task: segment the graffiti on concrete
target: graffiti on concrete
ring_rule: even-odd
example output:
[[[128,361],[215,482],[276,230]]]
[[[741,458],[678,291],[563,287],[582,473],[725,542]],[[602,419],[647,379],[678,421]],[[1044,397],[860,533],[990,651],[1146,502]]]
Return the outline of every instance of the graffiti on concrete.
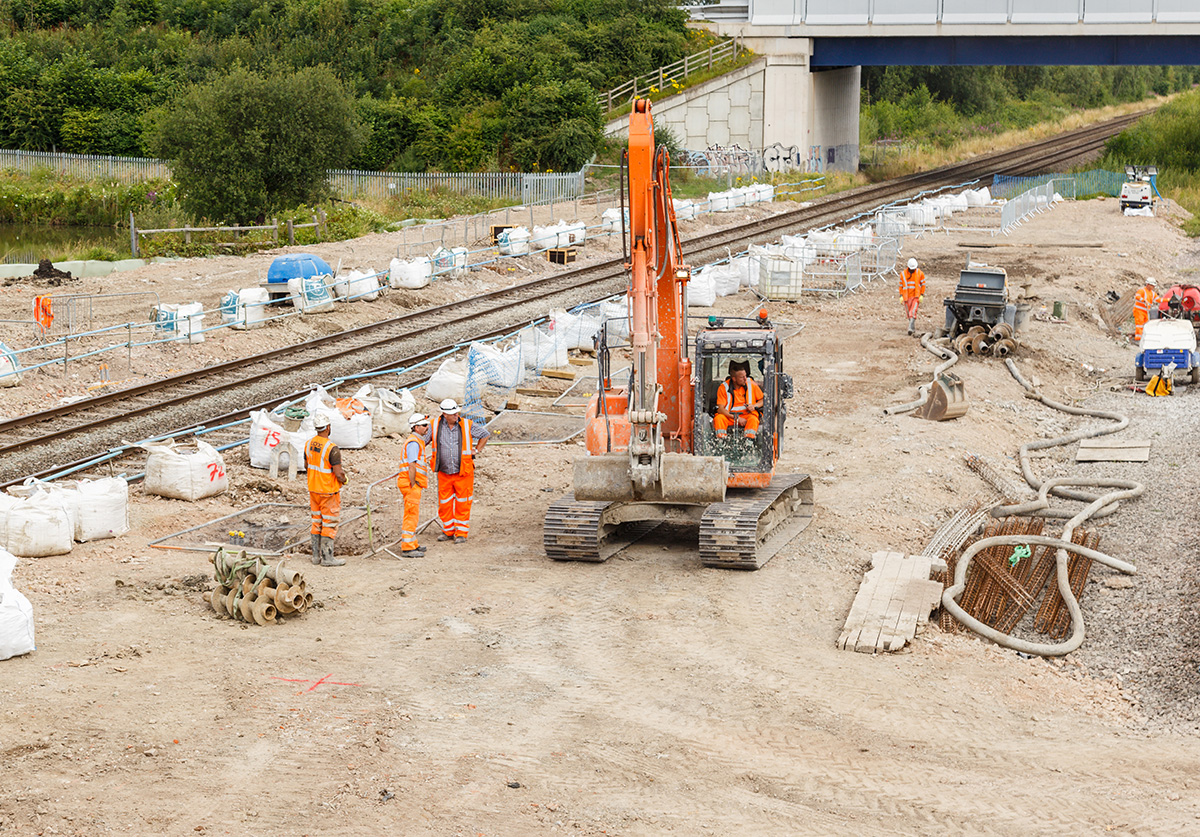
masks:
[[[764,173],[821,173],[824,169],[823,147],[819,145],[803,148],[799,146],[784,146],[778,142],[761,150],[746,149],[735,143],[729,146],[715,144],[702,151],[685,151],[683,155],[684,164],[695,169],[700,176],[749,175],[760,175]]]

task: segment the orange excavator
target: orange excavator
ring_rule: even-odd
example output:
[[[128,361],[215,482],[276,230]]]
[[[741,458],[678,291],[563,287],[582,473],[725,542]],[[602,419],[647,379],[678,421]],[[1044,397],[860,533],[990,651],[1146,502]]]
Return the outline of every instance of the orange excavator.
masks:
[[[764,308],[751,318],[711,318],[695,337],[694,358],[690,356],[686,294],[691,271],[682,263],[680,242],[672,200],[667,149],[655,146],[650,101],[640,98],[633,103],[622,173],[628,176],[627,229],[621,230],[631,279],[629,293],[631,365],[626,386],[614,386],[606,330],[599,333],[599,390],[588,405],[586,439],[589,454],[574,463],[574,491],[551,505],[543,525],[546,554],[557,560],[603,561],[663,521],[699,524],[699,555],[706,566],[741,569],[758,569],[812,521],[812,482],[808,474],[775,474],[793,380],[783,372],[783,345]],[[734,391],[726,382],[740,368],[762,391],[757,434],[737,423],[719,436],[714,427],[720,389],[725,388],[727,410]]]

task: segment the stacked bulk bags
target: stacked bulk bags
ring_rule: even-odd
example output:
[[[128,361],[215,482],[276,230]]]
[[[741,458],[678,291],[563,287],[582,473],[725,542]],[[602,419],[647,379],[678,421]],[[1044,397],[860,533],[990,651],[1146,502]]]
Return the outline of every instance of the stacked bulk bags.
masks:
[[[432,263],[428,257],[419,257],[414,259],[406,261],[395,258],[390,261],[388,285],[394,289],[419,289],[430,285],[432,274]]]
[[[144,490],[147,494],[192,501],[223,493],[228,487],[228,480],[223,459],[214,447],[198,439],[196,452],[185,453],[178,451],[174,442],[141,445],[149,452],[145,469]]]

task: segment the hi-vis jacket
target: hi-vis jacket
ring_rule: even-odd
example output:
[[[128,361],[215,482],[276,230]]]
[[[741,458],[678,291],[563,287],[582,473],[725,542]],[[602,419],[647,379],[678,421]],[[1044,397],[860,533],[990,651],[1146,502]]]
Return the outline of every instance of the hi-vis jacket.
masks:
[[[334,494],[340,491],[341,485],[337,478],[334,474],[329,460],[330,454],[336,447],[332,441],[326,437],[315,436],[307,443],[305,451],[305,460],[307,472],[308,489],[311,493],[320,494]]]
[[[427,488],[429,480],[429,468],[424,440],[418,435],[412,432],[405,442],[404,449],[407,454],[409,444],[414,442],[418,443],[418,456],[415,466],[416,487]],[[410,487],[408,472],[409,463],[406,461],[401,463],[400,472],[397,479],[397,487],[402,488]]]
[[[472,476],[474,471],[473,464],[474,442],[472,435],[472,420],[460,417],[458,421],[460,432],[460,441],[461,449],[460,454],[459,475],[466,476]],[[442,417],[437,415],[432,422],[429,460],[433,468],[437,468],[438,446],[438,438]]]

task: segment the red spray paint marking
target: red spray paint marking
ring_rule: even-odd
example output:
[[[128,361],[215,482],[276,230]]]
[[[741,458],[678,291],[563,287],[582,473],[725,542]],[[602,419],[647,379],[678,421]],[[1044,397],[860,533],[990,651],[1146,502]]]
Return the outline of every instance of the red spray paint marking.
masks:
[[[346,686],[360,686],[363,684],[343,682],[331,681],[327,679],[333,675],[329,673],[315,682],[309,679],[297,679],[277,677],[272,677],[271,679],[294,683],[312,683],[314,684],[305,691],[312,692],[319,686],[323,684]]]

